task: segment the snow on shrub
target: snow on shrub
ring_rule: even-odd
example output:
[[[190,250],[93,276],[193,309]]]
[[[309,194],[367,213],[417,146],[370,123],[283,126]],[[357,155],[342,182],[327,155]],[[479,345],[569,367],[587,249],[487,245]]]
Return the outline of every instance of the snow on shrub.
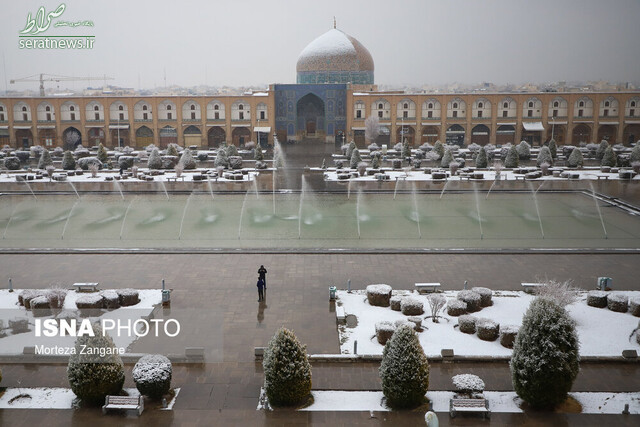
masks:
[[[69,151],[65,151],[63,155],[62,164],[62,169],[65,170],[75,170],[76,166],[76,162],[74,157],[72,153]]]
[[[86,295],[79,297],[76,301],[76,305],[78,309],[99,309],[103,307],[103,299],[102,295],[97,293],[93,294]]]
[[[183,152],[180,158],[179,163],[180,164],[182,164],[185,170],[195,169],[196,168],[196,164],[195,159],[194,159],[190,149],[186,148]]]
[[[582,167],[584,163],[584,158],[580,149],[576,147],[577,148],[574,148],[567,160],[567,163],[569,167],[578,168],[578,167]]]
[[[469,334],[474,334],[476,331],[476,326],[477,318],[472,315],[461,315],[458,319],[459,330],[464,333]]]
[[[362,159],[360,153],[358,149],[353,149],[352,152],[349,162],[350,168],[352,169],[356,169],[358,164],[358,163],[362,162]]]
[[[535,408],[552,408],[565,400],[579,371],[579,344],[574,322],[569,316],[565,308],[546,297],[536,297],[523,317],[523,322],[515,341],[510,367],[514,389],[518,396]]]
[[[242,168],[243,160],[241,156],[228,156],[229,167],[232,169],[240,169]]]
[[[142,394],[158,400],[164,395],[169,392],[171,384],[172,374],[172,366],[170,361],[167,357],[157,354],[155,355],[146,355],[140,358],[133,368],[132,376],[138,390]]]
[[[517,334],[519,330],[519,327],[515,325],[501,325],[499,329],[500,339],[500,344],[504,347],[509,348],[513,348]]]
[[[124,307],[127,306],[131,306],[136,304],[140,302],[138,290],[127,288],[125,289],[121,289],[115,290],[119,297],[119,301],[120,305]]]
[[[609,144],[606,140],[602,140],[598,146],[595,152],[595,156],[597,160],[602,160],[604,156],[604,154],[607,148],[611,148]]]
[[[104,308],[109,309],[116,309],[120,307],[119,296],[117,292],[113,290],[106,290],[101,292],[103,300],[103,304]]]
[[[492,305],[492,290],[488,288],[484,287],[474,287],[470,290],[480,295],[480,303],[481,307],[487,307]]]
[[[352,156],[353,151],[358,149],[357,148],[356,145],[354,141],[351,141],[347,146],[345,151],[344,153],[346,158],[350,160]]]
[[[623,313],[627,312],[628,308],[628,299],[625,294],[617,293],[610,293],[607,298],[607,305],[608,309],[615,312],[619,312]]]
[[[407,321],[412,323],[414,324],[413,327],[414,330],[417,330],[422,328],[422,318],[418,316],[411,316],[407,318]]]
[[[481,310],[481,295],[473,291],[469,290],[464,290],[457,293],[457,300],[464,301],[467,305],[467,312],[475,312]]]
[[[431,314],[432,322],[438,323],[439,312],[443,309],[446,303],[446,298],[441,295],[433,294],[426,297],[430,308]]]
[[[476,321],[476,328],[477,336],[481,339],[485,341],[495,341],[499,336],[499,324],[491,319],[481,318]]]
[[[443,168],[448,168],[451,162],[453,162],[453,155],[450,149],[447,148],[444,152],[444,155],[442,156],[440,166]]]
[[[416,328],[416,324],[406,319],[402,319],[395,321],[394,324],[396,330],[401,327],[403,326],[407,326],[408,327],[415,330]]]
[[[567,306],[577,301],[581,290],[573,285],[571,279],[563,282],[551,279],[540,280],[538,281],[544,285],[536,288],[536,294],[539,296],[546,297],[554,301],[562,306]]]
[[[531,147],[527,142],[523,140],[516,147],[517,152],[520,160],[526,160],[530,159],[531,155]]]
[[[226,146],[226,153],[227,157],[238,156],[239,154],[236,146],[232,144]]]
[[[487,154],[485,148],[480,148],[482,149],[479,149],[476,156],[475,157],[475,164],[476,168],[486,168],[488,164]]]
[[[59,309],[63,308],[66,297],[68,291],[59,286],[53,286],[46,290],[46,295],[48,299],[51,308]]]
[[[401,311],[401,302],[403,298],[402,296],[397,295],[390,297],[390,308],[395,311]]]
[[[12,156],[10,157],[6,157],[4,160],[4,167],[8,170],[16,170],[20,169],[21,165],[19,158]]]
[[[220,149],[218,149],[214,163],[215,167],[225,167],[225,168],[229,167],[229,162],[228,157],[226,151],[222,146]]]
[[[401,300],[401,310],[402,314],[409,316],[421,315],[424,313],[423,304],[422,302],[414,298],[406,297]]]
[[[48,166],[54,165],[53,164],[53,160],[52,160],[50,152],[46,149],[44,149],[40,157],[38,164],[38,169],[44,169]]]
[[[78,337],[75,344],[75,353],[70,356],[67,369],[68,380],[73,393],[84,402],[92,404],[103,404],[107,395],[118,395],[122,389],[125,377],[123,363],[111,337],[103,332],[99,324],[92,324],[94,336],[85,334]]]
[[[542,163],[546,163],[550,165],[553,165],[553,157],[550,150],[548,146],[544,146],[540,148],[536,161],[537,166],[540,167]]]
[[[514,168],[518,167],[519,163],[519,158],[518,153],[516,147],[512,145],[513,146],[509,147],[507,152],[505,158],[504,164],[506,168]]]
[[[281,327],[270,340],[263,359],[263,366],[265,378],[265,391],[270,404],[277,406],[288,406],[303,403],[309,398],[312,382],[311,368],[306,351],[306,347],[299,342],[293,332]]]
[[[429,365],[423,349],[416,334],[410,327],[403,326],[397,329],[385,346],[379,371],[382,382],[383,392],[389,406],[396,408],[415,408],[424,402],[429,383]]]
[[[482,393],[485,388],[485,384],[483,380],[476,375],[468,374],[460,374],[452,377],[452,382],[456,392],[463,394],[469,394]]]
[[[158,149],[157,148],[153,148],[149,157],[147,161],[147,167],[150,169],[161,169],[163,166],[163,162]]]
[[[30,304],[30,309],[34,312],[34,316],[38,316],[49,315],[51,314],[50,309],[50,305],[49,300],[46,295],[41,295],[31,299]]]
[[[135,158],[132,156],[128,156],[122,155],[118,157],[118,164],[119,168],[128,169],[132,167],[133,167]]]
[[[367,286],[366,291],[369,304],[373,306],[378,306],[387,307],[390,305],[390,301],[392,290],[391,286],[384,284],[373,284]]]
[[[376,337],[378,342],[383,345],[390,339],[394,332],[396,328],[394,324],[388,321],[380,321],[375,324]]]
[[[18,296],[18,300],[20,305],[22,305],[27,309],[31,308],[30,307],[30,301],[34,298],[43,295],[43,290],[28,289],[20,292]]]
[[[608,293],[605,291],[589,291],[587,297],[587,305],[593,307],[602,308],[607,307],[607,299]]]
[[[82,157],[84,158],[80,158],[77,162],[77,166],[81,168],[83,170],[89,170],[89,167],[92,165],[96,166],[99,170],[103,168],[103,163],[95,157]]]
[[[451,316],[459,316],[467,313],[467,303],[463,301],[459,300],[449,300],[447,303],[447,314]]]
[[[632,297],[630,300],[629,309],[632,315],[638,317],[640,317],[640,297]]]
[[[611,146],[608,146],[605,151],[601,162],[601,166],[606,166],[615,167],[617,163],[617,157]]]

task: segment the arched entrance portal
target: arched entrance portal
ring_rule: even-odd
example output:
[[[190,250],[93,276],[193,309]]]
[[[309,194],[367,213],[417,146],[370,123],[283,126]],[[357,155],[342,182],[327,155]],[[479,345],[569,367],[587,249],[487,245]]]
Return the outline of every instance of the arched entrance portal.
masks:
[[[136,144],[138,148],[142,148],[147,146],[153,143],[154,134],[152,130],[146,126],[143,126],[136,130]]]
[[[474,126],[472,129],[471,142],[472,143],[478,144],[483,146],[489,143],[490,129],[485,125],[482,124]]]
[[[15,131],[16,135],[17,146],[28,150],[33,143],[33,137],[31,129],[19,129]]]
[[[184,143],[185,147],[189,147],[194,145],[198,147],[202,145],[201,131],[198,127],[191,125],[186,128],[183,133],[184,135]]]
[[[500,125],[496,131],[496,144],[503,145],[509,143],[515,143],[515,127],[512,125]]]
[[[428,143],[432,144],[436,142],[438,140],[439,134],[439,129],[435,126],[427,126],[423,128],[422,133],[422,137],[421,142],[424,143]]]
[[[402,126],[397,127],[396,134],[396,142],[402,142],[407,141],[410,146],[414,146],[415,136],[415,131],[412,126],[405,125],[404,127]]]
[[[43,130],[39,130],[38,135],[40,143],[40,145],[44,147],[49,148],[53,146],[56,139],[55,130],[53,129],[41,129]]]
[[[247,127],[237,127],[233,129],[232,136],[232,142],[235,146],[240,147],[244,147],[245,143],[249,142],[251,137],[251,133]]]
[[[461,147],[464,145],[465,135],[465,129],[461,125],[455,124],[447,128],[446,135],[446,143],[451,145],[455,144]]]
[[[640,124],[631,124],[624,127],[623,140],[624,145],[630,145],[640,140]]]
[[[297,128],[298,132],[302,132],[305,137],[316,138],[324,136],[325,120],[325,106],[323,101],[316,95],[309,93],[301,98],[297,104]]]
[[[215,126],[208,130],[208,146],[211,148],[216,148],[222,144],[226,142],[226,134],[224,128],[217,126]]]
[[[129,145],[129,129],[111,129],[111,147],[124,147]]]
[[[599,127],[597,141],[605,140],[612,144],[616,143],[617,126],[611,125],[603,125]]]
[[[87,133],[88,137],[88,145],[91,146],[95,146],[100,144],[101,143],[105,144],[105,133],[103,128],[90,128]]]
[[[178,135],[176,129],[170,126],[166,126],[159,130],[159,145],[162,150],[168,147],[168,145],[172,143],[177,144],[178,140]]]
[[[63,133],[63,138],[64,148],[68,150],[74,150],[82,143],[82,139],[80,131],[73,127],[68,127]]]
[[[579,124],[573,128],[571,144],[576,145],[582,142],[589,143],[591,142],[591,129],[587,125],[583,124]]]
[[[558,145],[564,145],[566,137],[566,126],[562,125],[553,125],[552,127],[553,131],[548,133],[547,138],[545,142],[545,146],[551,140],[552,136]]]

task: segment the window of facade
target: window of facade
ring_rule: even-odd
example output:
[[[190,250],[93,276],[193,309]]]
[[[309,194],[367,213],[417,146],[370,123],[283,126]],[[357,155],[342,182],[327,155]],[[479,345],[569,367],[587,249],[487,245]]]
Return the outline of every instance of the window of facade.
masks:
[[[124,109],[122,105],[121,104],[118,108],[119,111],[123,111]]]
[[[119,120],[124,120],[124,115],[123,113],[119,113]]]
[[[4,113],[0,113],[0,121],[4,121],[5,120],[4,115]]]
[[[145,105],[143,105],[142,109],[143,111],[147,111],[147,106]]]
[[[70,120],[76,120],[75,115],[75,113],[70,113]]]
[[[49,112],[50,111],[51,111],[50,107],[48,106],[46,106],[45,111]]]
[[[456,109],[458,108],[458,103],[456,102],[457,103],[453,103],[453,108]]]
[[[533,117],[533,110],[528,110],[527,113],[527,117]]]
[[[263,120],[265,119],[265,113],[264,111],[260,111],[260,119]]]
[[[239,112],[239,118],[240,120],[244,120],[244,114],[243,112]],[[242,105],[240,105],[240,109],[242,109]]]
[[[408,103],[404,103],[403,106],[404,109],[408,109]]]
[[[28,116],[27,113],[23,113],[23,121],[27,121],[28,120]]]
[[[630,104],[631,107],[635,107],[636,106],[636,102],[634,101],[633,100]]]
[[[100,117],[99,112],[94,113],[95,115],[95,120],[100,120]]]
[[[143,113],[143,120],[148,120],[148,113]]]
[[[533,102],[529,102],[528,105],[529,108],[533,108],[534,105]]]
[[[558,115],[558,110],[555,110],[554,108],[553,113],[553,117],[557,117]]]
[[[196,119],[196,114],[195,112],[191,112],[191,119],[194,120]]]
[[[478,103],[478,108],[483,108],[483,103],[481,102]]]
[[[169,111],[172,110],[172,106],[171,105],[167,105],[167,108],[165,108]]]
[[[378,111],[378,116],[379,118],[383,118],[383,113],[382,111]]]
[[[584,110],[580,109],[578,111],[578,117],[582,117],[583,115],[583,111]]]
[[[215,120],[219,120],[220,116],[219,118],[219,112],[215,112],[214,114],[214,118]]]
[[[428,118],[432,118],[433,117],[433,113],[432,111],[428,111],[427,116]]]
[[[504,109],[508,108],[508,103],[506,102],[504,103],[503,104],[503,108],[506,108]]]
[[[99,107],[98,106],[94,106],[94,111],[99,111]]]
[[[362,111],[360,110],[356,110],[356,118],[360,119],[361,117],[362,119]]]
[[[74,106],[70,106],[70,111],[75,111],[75,107]]]
[[[584,101],[580,101],[579,103],[579,107],[584,107]]]
[[[238,107],[239,110],[243,110],[243,106],[244,108],[243,104],[240,104]]]
[[[630,116],[634,116],[635,114],[635,109],[630,109]]]
[[[482,118],[482,113],[484,112],[480,110],[476,113],[478,114],[478,118]]]
[[[46,113],[46,119],[47,121],[51,121],[51,113]]]
[[[429,103],[428,106],[429,109],[432,109],[433,108],[433,104],[431,103]]]
[[[610,106],[610,102],[609,101],[605,101],[604,105],[605,107],[609,107]]]
[[[168,112],[170,113],[167,113],[167,118],[168,120],[172,120],[172,113]]]
[[[555,108],[559,107],[559,105],[558,101],[555,101],[553,105],[554,109]]]
[[[383,109],[383,104],[381,103],[379,104],[378,105],[378,109],[381,110]]]
[[[504,110],[503,111],[502,113],[504,114],[501,116],[505,117],[508,117],[508,111]]]
[[[403,111],[403,118],[406,118],[404,119],[408,118],[408,113],[407,111]]]
[[[195,111],[195,105],[192,104],[190,108],[191,111]]]
[[[214,110],[217,110],[215,111],[219,110],[219,105],[214,105]]]
[[[453,111],[453,117],[456,118],[457,116],[457,111]]]
[[[606,117],[608,116],[609,111],[608,109],[604,109],[603,112],[603,116]]]

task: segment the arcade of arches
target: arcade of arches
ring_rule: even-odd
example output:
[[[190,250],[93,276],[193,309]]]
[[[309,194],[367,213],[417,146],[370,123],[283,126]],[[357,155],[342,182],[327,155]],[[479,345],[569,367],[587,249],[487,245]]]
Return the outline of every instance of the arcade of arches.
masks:
[[[189,147],[194,145],[198,146],[198,147],[202,145],[202,135],[200,129],[196,126],[191,125],[186,128],[183,133],[184,135],[184,146]]]
[[[167,148],[169,144],[178,144],[178,135],[177,131],[174,127],[166,126],[160,129],[159,136],[159,148],[163,149]]]
[[[138,148],[142,148],[153,143],[154,141],[154,135],[152,130],[146,126],[142,126],[136,130],[136,144]]]
[[[409,146],[415,146],[415,129],[411,126],[406,125],[403,127],[401,126],[397,127],[396,134],[396,141],[401,142],[405,142],[404,141],[408,142]]]
[[[233,129],[232,136],[232,142],[235,146],[240,147],[244,147],[245,144],[251,140],[251,134],[250,130],[246,127],[237,127]]]
[[[112,147],[124,147],[130,144],[129,129],[110,129],[111,137],[111,141]]]

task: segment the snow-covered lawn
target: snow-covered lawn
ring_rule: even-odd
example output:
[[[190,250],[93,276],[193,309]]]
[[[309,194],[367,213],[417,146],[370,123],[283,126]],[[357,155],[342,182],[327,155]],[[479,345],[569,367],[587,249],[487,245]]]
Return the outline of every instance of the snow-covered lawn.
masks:
[[[383,393],[368,391],[312,391],[314,399],[314,404],[300,410],[305,411],[390,411],[383,403]],[[631,414],[640,414],[640,392],[630,393],[575,392],[568,394],[582,405],[582,414],[621,414],[625,404],[629,403],[629,410]],[[499,392],[485,391],[484,396],[489,402],[491,412],[498,413],[522,413],[520,406],[522,402],[514,392]],[[433,412],[449,412],[449,401],[453,396],[454,392],[442,391],[430,391],[425,395],[432,402]]]
[[[6,336],[0,338],[0,354],[22,354],[24,347],[28,346],[61,347],[74,347],[76,338],[72,336],[40,337],[35,336],[35,325],[33,313],[18,304],[18,296],[21,290],[16,290],[11,293],[4,288],[0,293],[0,317]],[[162,300],[161,290],[157,289],[138,290],[140,302],[134,305],[111,310],[103,310],[101,316],[90,319],[101,322],[105,319],[112,319],[122,325],[130,320],[132,324],[136,320],[149,315],[153,310],[154,306],[160,304]],[[62,313],[68,310],[72,314],[77,314],[76,300],[81,296],[92,295],[87,293],[79,293],[74,290],[69,290],[66,296]],[[135,341],[137,335],[125,333],[117,334],[111,333],[115,346],[125,348],[125,349]],[[22,333],[13,334],[8,326],[10,320],[27,319],[30,331]],[[44,316],[40,319],[50,318],[53,316]]]
[[[8,388],[0,396],[0,409],[73,409],[76,397],[72,390],[67,388]],[[172,410],[181,388],[176,388],[172,400],[168,403],[166,408],[160,408],[160,410]],[[130,396],[136,397],[140,394],[136,388],[127,388],[123,390]],[[10,403],[8,402],[20,395],[27,395],[31,398],[20,398]]]
[[[638,325],[639,319],[628,313],[617,313],[604,308],[596,308],[586,305],[586,293],[580,295],[579,301],[568,307],[569,314],[577,323],[577,330],[580,341],[580,355],[585,356],[620,356],[624,349],[640,349],[634,337],[630,341],[630,334]],[[354,341],[358,341],[358,354],[381,355],[384,347],[375,338],[375,323],[383,320],[394,321],[408,318],[400,312],[394,311],[389,307],[370,306],[367,301],[366,292],[362,290],[351,293],[339,290],[337,303],[343,307],[347,315],[355,315],[357,319],[357,327],[339,326],[341,354],[353,353]],[[440,356],[441,349],[453,349],[456,355],[492,357],[493,356],[509,357],[513,351],[500,345],[499,340],[492,342],[480,340],[476,335],[461,333],[456,326],[458,322],[457,317],[447,316],[445,307],[439,323],[433,323],[430,318],[422,320],[423,331],[418,334],[421,343],[428,357]],[[479,318],[488,318],[502,325],[521,325],[523,316],[534,296],[523,292],[511,291],[493,291],[493,305],[471,314]],[[394,295],[409,295],[423,302],[425,313],[421,318],[430,315],[427,296],[408,291],[394,291]],[[457,291],[447,291],[441,294],[449,301],[457,298]],[[638,291],[620,292],[630,297],[640,296]]]
[[[432,174],[427,174],[420,170],[413,170],[409,171],[401,170],[386,170],[385,174],[389,176],[389,181],[395,181],[399,178],[409,181],[429,181],[433,180]],[[601,179],[616,180],[620,179],[619,173],[601,172],[600,168],[585,169],[565,170],[573,174],[578,174],[580,180],[596,180]],[[499,179],[505,181],[513,181],[524,178],[524,174],[515,174],[513,170],[502,170]],[[324,171],[324,179],[327,181],[338,181],[338,174],[336,170],[332,168]],[[485,175],[483,179],[493,181],[496,179],[496,170],[478,170]],[[554,177],[552,174],[535,179],[540,182],[544,180],[555,181],[567,181],[566,177]],[[367,175],[350,178],[355,181],[378,181],[374,175]],[[464,178],[460,174],[453,176],[449,176],[446,180],[455,181],[462,181]],[[639,182],[640,178],[640,173],[631,179]],[[312,168],[312,170],[319,171],[323,170],[319,168]]]

